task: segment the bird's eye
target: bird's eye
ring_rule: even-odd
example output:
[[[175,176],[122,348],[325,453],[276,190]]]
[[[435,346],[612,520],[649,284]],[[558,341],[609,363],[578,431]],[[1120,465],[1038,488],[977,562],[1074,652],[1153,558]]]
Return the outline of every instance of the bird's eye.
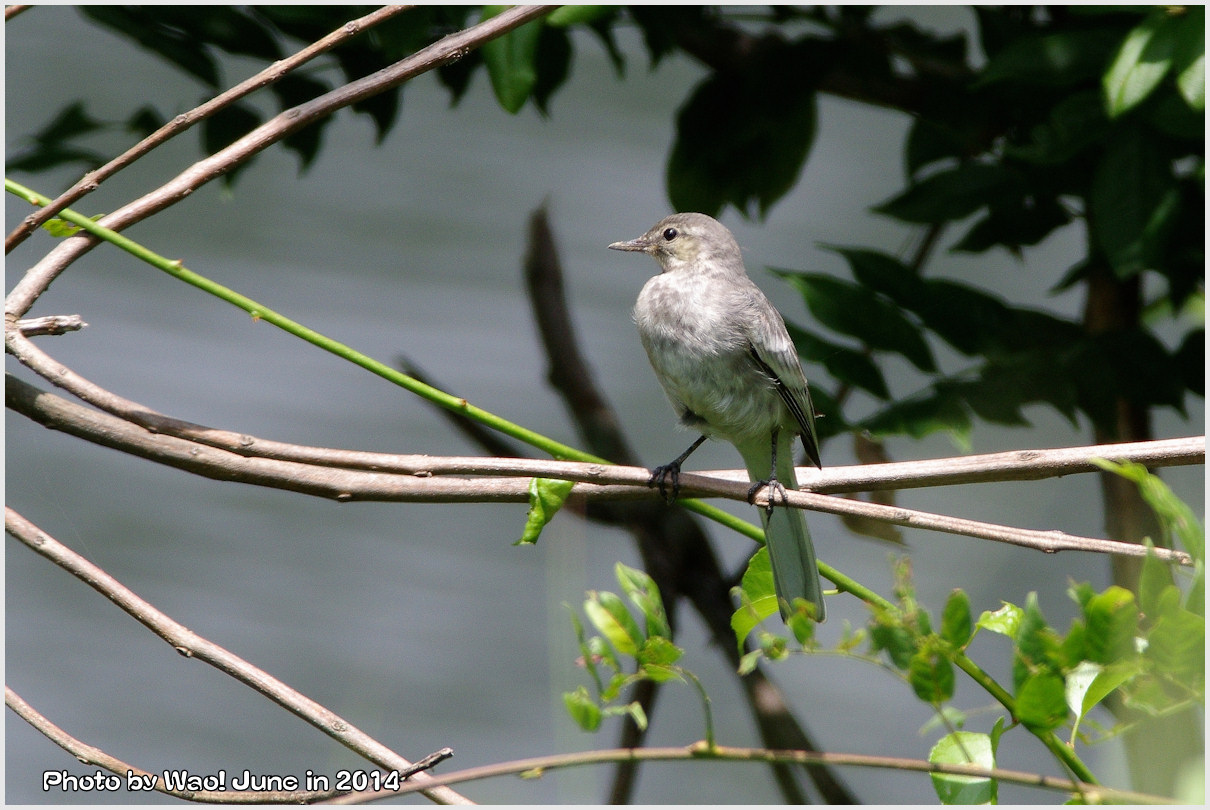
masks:
[[[665,241],[671,241],[678,236],[678,232],[676,228],[669,227],[662,234]]]

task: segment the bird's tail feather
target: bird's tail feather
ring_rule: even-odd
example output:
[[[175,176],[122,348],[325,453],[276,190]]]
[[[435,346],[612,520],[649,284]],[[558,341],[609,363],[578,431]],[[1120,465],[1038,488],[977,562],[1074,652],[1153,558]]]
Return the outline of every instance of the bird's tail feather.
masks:
[[[802,598],[816,605],[816,620],[823,621],[826,615],[813,545],[802,510],[786,507],[775,507],[771,513],[765,509],[760,510],[781,615],[784,621],[789,615],[793,599]],[[738,446],[752,482],[767,480],[771,469],[771,444],[768,438]],[[777,480],[788,489],[797,489],[797,483],[793,463],[793,434],[783,431],[778,438],[777,465]]]

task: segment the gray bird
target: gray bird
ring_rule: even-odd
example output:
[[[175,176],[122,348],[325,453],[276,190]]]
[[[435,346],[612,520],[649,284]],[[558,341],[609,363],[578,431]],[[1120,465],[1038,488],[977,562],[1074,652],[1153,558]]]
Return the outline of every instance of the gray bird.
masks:
[[[707,438],[725,439],[737,447],[754,484],[748,495],[750,502],[762,486],[772,486],[769,508],[761,512],[781,616],[785,620],[795,597],[814,603],[816,619],[823,621],[825,612],[812,542],[800,509],[772,508],[772,495],[784,485],[797,488],[792,456],[794,435],[800,435],[809,461],[821,467],[812,405],[805,377],[781,315],[746,273],[739,246],[730,231],[715,219],[700,213],[678,213],[665,218],[637,239],[609,244],[610,249],[648,253],[659,262],[662,271],[644,284],[633,313],[640,337],[658,379],[683,424],[704,434],[676,460],[656,468],[648,485],[657,485],[667,498],[666,481],[670,478],[675,499],[681,463]]]

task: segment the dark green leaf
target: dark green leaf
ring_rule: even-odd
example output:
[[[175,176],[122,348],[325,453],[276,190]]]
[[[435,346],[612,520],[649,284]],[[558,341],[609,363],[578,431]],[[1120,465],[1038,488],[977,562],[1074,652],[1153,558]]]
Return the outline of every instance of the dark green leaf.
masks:
[[[200,128],[203,148],[208,155],[219,151],[245,135],[261,123],[261,115],[251,107],[237,101],[203,121]],[[233,184],[239,173],[251,164],[246,161],[233,167],[223,178],[225,184]]]
[[[905,318],[899,309],[861,286],[820,274],[797,274],[784,271],[772,270],[799,290],[812,314],[822,324],[836,331],[856,338],[872,349],[900,353],[922,371],[933,372],[936,368],[932,355],[918,328]]]
[[[973,631],[969,597],[960,589],[954,589],[946,603],[943,613],[940,634],[942,638],[958,649],[964,648],[971,638]]]
[[[282,110],[293,107],[313,99],[329,90],[328,85],[303,74],[294,73],[285,76],[279,81],[270,86]],[[326,118],[295,132],[283,140],[283,145],[298,154],[300,161],[300,168],[304,170],[309,167],[317,155],[321,144],[323,129],[332,119]]]
[[[917,697],[923,701],[936,705],[950,699],[953,695],[955,681],[952,662],[938,651],[923,647],[912,656],[909,665],[909,681]]]
[[[1040,673],[1026,678],[1017,691],[1015,710],[1016,718],[1029,729],[1047,731],[1059,727],[1068,717],[1064,680],[1057,675],[1049,673]]]
[[[1189,333],[1182,342],[1174,357],[1182,379],[1187,388],[1199,396],[1205,397],[1205,329],[1198,329]]]
[[[1139,579],[1139,606],[1149,621],[1153,622],[1158,616],[1158,610],[1160,603],[1160,595],[1171,588],[1175,588],[1171,571],[1168,566],[1152,553],[1148,553],[1143,563]]]
[[[906,172],[909,178],[915,178],[920,170],[933,163],[947,159],[967,158],[970,148],[963,138],[948,128],[926,117],[916,117],[909,132],[905,152]]]
[[[1111,664],[1134,654],[1134,640],[1138,626],[1138,607],[1131,592],[1119,586],[1110,586],[1106,591],[1094,597],[1084,606],[1086,630],[1086,647],[1089,660],[1103,664]]]
[[[1178,29],[1173,51],[1173,70],[1176,75],[1176,83],[1181,95],[1190,108],[1199,112],[1205,111],[1205,7],[1200,5],[1183,6],[1183,12],[1177,23]]]
[[[989,59],[975,86],[985,86],[1003,82],[1068,87],[1100,75],[1110,55],[1120,40],[1119,28],[1108,28],[1067,31],[1012,37],[1004,48]]]
[[[747,217],[755,212],[761,217],[796,184],[816,134],[816,101],[813,89],[801,77],[809,58],[792,45],[776,49],[737,72],[716,72],[701,82],[677,114],[676,137],[666,172],[667,189],[674,209],[717,215],[728,203]]]
[[[147,137],[162,127],[166,123],[164,119],[152,105],[145,105],[129,116],[125,125],[127,130],[141,137]]]
[[[1031,592],[1028,596],[1016,637],[1016,644],[1013,665],[1013,681],[1015,689],[1020,690],[1031,673],[1048,672],[1053,671],[1055,666],[1054,658],[1059,648],[1059,640],[1056,634],[1046,621],[1038,605],[1036,593]],[[1062,701],[1063,690],[1060,678],[1059,694]]]
[[[531,94],[537,81],[536,56],[543,21],[535,20],[518,27],[484,44],[480,49],[489,74],[494,92],[499,103],[509,113],[517,113]],[[482,19],[487,20],[506,10],[508,6],[484,6]]]
[[[1006,147],[1005,154],[1011,158],[1045,166],[1054,166],[1065,163],[1094,144],[1101,142],[1106,136],[1108,123],[1101,95],[1097,91],[1087,90],[1074,93],[1064,98],[1051,109],[1045,121],[1031,128],[1027,142]]]
[[[881,372],[868,354],[830,342],[792,323],[787,323],[787,329],[800,356],[806,360],[822,364],[835,379],[862,388],[880,399],[889,399],[889,391]]]
[[[78,7],[81,12],[119,35],[133,40],[142,46],[158,54],[212,88],[217,89],[219,84],[218,67],[204,40],[172,26],[161,24],[158,17],[160,7],[144,7],[89,5]]]
[[[565,30],[545,26],[540,29],[540,36],[535,57],[536,79],[533,88],[533,96],[535,104],[540,113],[545,116],[549,114],[549,102],[555,91],[564,83],[568,74],[572,54],[571,39]],[[577,8],[573,6],[564,6],[560,9]]]
[[[911,185],[908,189],[891,199],[876,206],[872,210],[906,222],[928,224],[963,219],[991,203],[1003,199],[1011,180],[1009,173],[1000,164],[970,163],[951,169],[943,170]]]
[[[876,436],[905,435],[921,438],[937,431],[946,431],[963,446],[968,445],[971,426],[970,417],[964,406],[964,399],[958,391],[951,389],[935,390],[931,393],[896,402],[856,424],[857,428],[867,431]]]
[[[879,621],[870,624],[870,640],[871,652],[886,651],[893,664],[900,669],[907,670],[911,664],[916,650],[914,635],[901,625],[890,620]]]
[[[1175,223],[1179,193],[1169,169],[1169,163],[1153,138],[1136,126],[1126,126],[1109,140],[1106,151],[1094,174],[1090,198],[1089,222],[1095,243],[1104,253],[1119,278],[1128,278],[1156,265],[1169,232]]]
[[[1068,224],[1071,219],[1062,205],[1054,198],[1042,198],[1026,197],[1004,203],[992,205],[986,215],[977,221],[954,247],[956,251],[979,253],[998,246],[1004,247],[1015,253],[1019,253],[1020,248],[1037,244],[1057,229]]]

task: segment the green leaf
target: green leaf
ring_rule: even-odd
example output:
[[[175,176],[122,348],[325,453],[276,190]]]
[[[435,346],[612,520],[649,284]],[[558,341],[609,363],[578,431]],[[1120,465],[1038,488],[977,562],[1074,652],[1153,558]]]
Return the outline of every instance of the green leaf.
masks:
[[[658,587],[652,578],[643,571],[626,566],[620,562],[615,565],[615,575],[624,592],[645,618],[647,636],[656,636],[671,637],[672,633],[668,623]]]
[[[911,658],[908,669],[909,681],[917,697],[926,702],[936,705],[952,698],[955,680],[952,663],[938,650],[922,647]]]
[[[1115,473],[1135,482],[1139,486],[1140,494],[1156,514],[1167,533],[1173,533],[1196,562],[1204,560],[1204,530],[1190,508],[1180,500],[1162,480],[1148,471],[1145,466],[1132,462],[1117,463],[1103,459],[1093,459],[1092,462],[1103,469]]]
[[[566,480],[539,478],[535,477],[529,481],[529,507],[522,535],[513,545],[527,545],[535,543],[542,530],[553,518],[564,504],[575,482]]]
[[[1009,603],[1004,603],[1002,607],[994,612],[984,611],[980,616],[977,622],[977,627],[1015,639],[1017,635],[1023,616],[1022,608]]]
[[[62,238],[72,236],[81,230],[81,227],[65,220],[53,216],[40,226],[49,233],[53,238]],[[89,218],[95,222],[104,216],[104,214],[98,214]]]
[[[1011,177],[1005,168],[998,164],[968,163],[952,169],[942,170],[912,185],[902,193],[876,206],[872,210],[909,223],[930,224],[963,219],[993,202],[1003,198],[1007,187],[1011,184]]]
[[[616,595],[609,592],[594,592],[584,605],[585,613],[600,633],[621,653],[632,657],[636,655],[644,639],[639,627],[626,608],[625,603]]]
[[[1048,731],[1058,727],[1067,719],[1068,711],[1066,700],[1064,679],[1054,673],[1040,673],[1027,677],[1017,691],[1015,710],[1016,718],[1029,729],[1037,731]]]
[[[1154,663],[1155,667],[1167,677],[1176,682],[1204,688],[1205,664],[1205,619],[1188,611],[1180,611],[1159,618],[1147,637],[1148,644],[1144,657]]]
[[[901,435],[905,434],[918,439],[938,431],[948,432],[951,438],[964,451],[969,450],[969,440],[971,425],[969,415],[964,407],[964,399],[953,388],[935,390],[931,393],[896,402],[855,425],[858,429],[865,430],[875,436]]]
[[[1094,173],[1090,197],[1089,221],[1094,241],[1103,252],[1119,278],[1127,278],[1154,267],[1160,262],[1168,236],[1176,221],[1179,205],[1180,193],[1170,173],[1168,160],[1153,137],[1149,137],[1139,126],[1126,126],[1108,141],[1107,148]]]
[[[581,685],[573,692],[562,693],[565,707],[571,717],[583,730],[593,732],[599,728],[602,716],[601,708],[588,692],[585,686]]]
[[[1144,100],[1157,86],[1170,69],[1179,27],[1175,19],[1162,9],[1157,9],[1127,34],[1102,81],[1108,115],[1118,117]]]
[[[946,603],[942,616],[940,635],[955,648],[961,650],[970,641],[973,631],[969,597],[960,589],[954,589]]]
[[[993,745],[988,735],[964,731],[959,731],[948,735],[937,742],[930,751],[928,759],[930,763],[942,765],[975,765],[989,770],[996,767]],[[995,804],[997,796],[997,785],[995,781],[983,777],[943,774],[931,774],[933,786],[941,802],[946,805]]]
[[[699,84],[677,114],[675,139],[666,170],[666,185],[673,209],[717,215],[725,205],[732,205],[743,215],[764,217],[770,208],[795,186],[815,138],[817,113],[814,88],[807,78],[815,54],[810,46],[786,45],[757,50],[741,71],[716,70]]]
[[[1030,592],[1027,597],[1026,604],[1016,638],[1016,645],[1013,663],[1013,682],[1015,688],[1020,689],[1031,673],[1053,671],[1055,667],[1055,656],[1059,649],[1060,644],[1055,632],[1046,621],[1040,609],[1035,592]]]
[[[1137,676],[1141,670],[1141,662],[1137,661],[1122,661],[1103,668],[1089,686],[1083,697],[1080,709],[1081,715],[1086,715],[1092,708],[1100,703],[1108,696],[1128,681]]]
[[[755,649],[745,654],[741,657],[737,671],[741,676],[749,674],[756,669],[764,653],[762,649]]]
[[[1139,630],[1139,606],[1135,602],[1134,594],[1117,585],[1111,585],[1103,593],[1098,593],[1084,605],[1084,624],[1088,634],[1085,643],[1089,660],[1099,663],[1112,663],[1135,655],[1135,637]]]
[[[901,670],[908,670],[912,664],[916,649],[915,636],[889,616],[878,620],[870,626],[870,642],[871,652],[886,651],[893,664]]]
[[[645,640],[637,657],[641,660],[643,666],[654,665],[666,667],[676,663],[683,656],[683,650],[666,637],[662,636],[651,636]]]
[[[854,337],[875,350],[889,351],[901,354],[922,371],[935,372],[936,366],[932,355],[917,326],[908,321],[900,309],[861,286],[821,274],[801,274],[782,270],[770,269],[797,289],[815,318],[830,329]]]
[[[1086,711],[1084,700],[1090,687],[1105,668],[1102,664],[1089,661],[1083,661],[1065,675],[1065,698],[1069,710],[1076,715],[1075,726],[1077,728]]]
[[[778,611],[778,606],[770,561],[766,547],[761,547],[750,559],[739,586],[733,590],[739,598],[740,606],[731,616],[731,625],[736,637],[740,653],[743,653],[744,641],[754,628],[766,618]]]
[[[976,81],[976,88],[1003,82],[1056,87],[1069,87],[1099,75],[1120,36],[1117,29],[1102,28],[1012,37],[1007,46],[991,57]]]
[[[617,14],[618,10],[616,6],[598,5],[564,5],[557,8],[545,18],[547,25],[558,28],[590,23],[602,20]]]
[[[797,325],[787,322],[787,329],[799,355],[805,360],[822,364],[833,378],[863,389],[880,399],[888,399],[890,395],[883,375],[868,354],[826,340]]]
[[[1173,70],[1176,74],[1176,84],[1181,96],[1192,109],[1203,113],[1205,108],[1205,7],[1200,5],[1184,6],[1184,12],[1177,23],[1178,29],[1173,51]]]
[[[1154,545],[1148,540],[1146,544],[1148,548],[1148,553],[1143,562],[1139,578],[1139,584],[1138,588],[1140,609],[1150,621],[1158,617],[1158,610],[1160,603],[1160,595],[1169,589],[1175,587],[1171,570],[1168,565],[1162,562],[1153,552]]]
[[[514,114],[519,111],[529,97],[537,81],[536,56],[543,21],[535,20],[518,27],[484,44],[480,49],[498,102],[508,112]],[[481,20],[487,20],[506,10],[510,6],[484,6]]]

